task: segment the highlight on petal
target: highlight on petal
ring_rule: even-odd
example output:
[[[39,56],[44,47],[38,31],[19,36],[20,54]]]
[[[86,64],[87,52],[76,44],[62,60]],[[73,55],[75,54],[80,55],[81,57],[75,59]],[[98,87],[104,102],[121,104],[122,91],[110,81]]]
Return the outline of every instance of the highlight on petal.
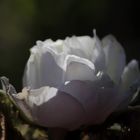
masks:
[[[59,39],[55,41],[52,41],[52,43],[49,43],[47,39],[44,43],[44,47],[47,47],[51,49],[54,49],[52,50],[56,52],[54,53],[61,54],[65,52],[64,42],[63,44],[64,41],[60,39]]]
[[[72,36],[74,37],[69,38],[71,37],[67,37],[64,41],[64,45],[66,49],[67,47],[68,51],[68,54],[73,55],[80,57],[82,57],[88,59],[89,59],[89,55],[87,55],[87,51],[89,47],[87,45],[86,47],[88,48],[83,48],[83,47],[80,42],[77,38],[78,37]]]
[[[81,47],[80,47],[82,51],[83,49],[83,52],[85,52],[86,57],[84,57],[90,60],[92,60],[93,51],[96,46],[95,47],[95,43],[94,39],[88,36],[80,36],[78,37],[77,38],[78,42],[79,41]]]
[[[112,80],[113,79],[109,79],[111,78],[107,75],[109,74],[104,73],[106,72],[100,71],[96,74],[98,80],[96,82],[97,85],[101,87],[103,87],[114,88],[115,84]]]
[[[64,59],[64,55],[60,55],[55,53],[53,50],[48,48],[43,47],[39,49],[35,52],[35,55],[32,51],[31,54],[31,55],[27,63],[26,68],[24,73],[23,82],[23,86],[29,86],[34,89],[37,88],[47,85],[57,87],[62,84],[63,80],[64,71],[63,70],[61,67],[61,66],[63,63]]]
[[[54,41],[50,39],[46,39],[45,41],[40,41],[40,40],[36,42],[36,44],[32,49],[31,47],[31,51],[33,51],[37,48],[40,49],[44,48],[47,49],[45,48],[52,49],[56,54],[60,54],[63,53],[64,49],[63,40],[57,39],[59,40]]]
[[[122,47],[116,39],[111,35],[109,35],[105,37],[102,40],[103,48],[105,53],[105,57],[106,63],[107,73],[116,84],[118,84],[120,82],[120,78],[122,73],[125,66],[125,55],[124,51]]]
[[[95,74],[94,71],[95,73],[95,68],[94,64],[90,61],[84,58],[81,58],[77,56],[73,55],[68,55],[65,60],[64,65],[64,71],[66,72],[65,75],[65,81],[78,80],[89,80],[94,81],[96,78]]]

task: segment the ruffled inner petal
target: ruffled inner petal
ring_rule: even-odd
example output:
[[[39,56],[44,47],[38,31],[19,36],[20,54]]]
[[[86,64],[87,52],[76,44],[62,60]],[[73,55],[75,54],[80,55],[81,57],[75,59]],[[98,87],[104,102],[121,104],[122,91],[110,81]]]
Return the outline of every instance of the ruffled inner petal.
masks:
[[[94,45],[94,39],[88,36],[80,36],[82,37],[77,37],[77,39],[79,42],[81,47],[80,47],[83,52],[85,52],[86,57],[84,57],[90,60],[92,60],[92,53],[95,46]]]
[[[82,44],[78,41],[77,37],[73,36],[74,37],[69,38],[71,37],[67,37],[64,41],[64,48],[67,48],[68,52],[68,54],[73,55],[74,55],[88,59],[89,59],[89,56],[86,55],[87,51],[87,50],[83,50],[83,46],[80,45]],[[88,49],[88,45],[87,48]]]
[[[94,38],[92,38],[88,36],[83,36],[77,37],[73,36],[72,38],[66,38],[66,40],[64,42],[65,46],[69,48],[69,54],[78,56],[84,58],[85,58],[91,61],[95,64],[96,68],[96,70],[105,70],[105,58],[104,54],[105,55],[103,50],[101,46],[101,43],[97,36],[95,34]]]
[[[64,70],[66,71],[65,76],[65,81],[78,80],[89,80],[94,81],[96,79],[95,70],[94,64],[90,61],[84,58],[81,58],[77,56],[72,55],[68,55],[65,60],[64,65]]]

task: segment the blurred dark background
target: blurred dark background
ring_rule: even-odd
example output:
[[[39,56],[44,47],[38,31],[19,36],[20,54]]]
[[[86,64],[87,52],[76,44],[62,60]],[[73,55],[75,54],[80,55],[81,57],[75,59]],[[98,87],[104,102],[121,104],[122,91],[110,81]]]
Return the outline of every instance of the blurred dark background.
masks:
[[[127,62],[134,58],[140,61],[140,24],[139,20],[140,16],[140,5],[136,1],[130,0],[0,0],[0,76],[4,75],[10,78],[10,80],[15,86],[18,90],[21,89],[22,81],[22,77],[25,65],[26,62],[29,56],[29,48],[33,46],[37,40],[44,40],[48,38],[55,40],[59,38],[63,39],[67,36],[77,35],[89,35],[93,36],[92,30],[95,28],[97,31],[97,35],[101,38],[106,35],[110,33],[114,35],[123,46],[126,52],[127,56]]]

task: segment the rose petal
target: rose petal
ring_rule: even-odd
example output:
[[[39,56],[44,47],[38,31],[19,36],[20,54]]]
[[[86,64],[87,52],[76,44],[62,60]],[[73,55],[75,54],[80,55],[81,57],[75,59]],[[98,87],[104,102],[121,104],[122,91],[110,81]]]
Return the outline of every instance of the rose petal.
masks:
[[[67,47],[68,51],[69,49],[68,54],[73,55],[74,55],[88,59],[89,59],[89,57],[91,56],[87,55],[87,50],[88,50],[89,46],[87,46],[87,49],[85,49],[83,47],[77,38],[78,37],[72,36],[74,37],[69,38],[71,37],[67,37],[64,41],[64,45],[66,49]]]
[[[128,89],[129,88],[130,88],[133,83],[140,77],[140,73],[138,63],[136,60],[133,60],[130,62],[129,63],[125,68],[122,75],[122,86],[121,86],[123,91],[127,91]]]
[[[21,110],[25,111],[24,108],[29,108],[32,120],[33,121],[38,124],[43,126],[50,127],[54,127],[65,128],[69,130],[73,130],[78,128],[81,126],[86,125],[99,124],[103,122],[108,116],[110,114],[114,111],[120,102],[119,98],[118,97],[117,91],[115,87],[110,88],[106,87],[101,87],[94,82],[88,81],[84,82],[80,81],[72,81],[67,84],[61,87],[61,89],[59,90],[55,88],[51,87],[43,87],[39,89],[33,90],[30,91],[26,96],[22,95],[23,97],[27,97],[22,101],[24,103],[22,107],[21,104],[20,95],[16,94],[16,95],[12,97],[17,99],[15,101],[18,103],[16,104],[20,104]],[[20,93],[18,94],[22,94],[24,93]],[[112,100],[107,100],[110,99]]]
[[[63,43],[63,40],[57,39],[59,40],[54,41],[50,39],[46,39],[48,40],[43,41],[45,42],[41,41],[37,41],[36,44],[38,44],[31,49],[33,50],[35,48],[41,47],[40,48],[42,47],[43,48],[48,48],[53,50],[56,54],[60,54],[64,52],[65,50]]]
[[[65,56],[62,54],[58,54],[51,49],[47,47],[42,47],[38,48],[38,49],[33,47],[31,50],[31,54],[26,66],[25,73],[24,71],[23,84],[25,86],[29,86],[34,89],[37,88],[47,85],[57,87],[63,83],[64,82],[63,79],[64,72],[61,66],[63,64],[64,58]]]
[[[106,65],[108,75],[112,78],[112,79],[117,85],[120,81],[120,78],[122,73],[125,66],[125,55],[124,51],[122,47],[116,39],[111,35],[110,35],[103,38],[102,43],[104,48],[103,48],[105,53]]]
[[[81,58],[77,56],[72,55],[68,55],[65,60],[64,65],[64,70],[66,71],[65,80],[65,81],[78,80],[89,80],[94,81],[96,79],[95,70],[94,64],[90,61],[84,58]]]
[[[84,58],[85,58],[92,61],[95,65],[97,69],[104,70],[105,68],[104,52],[103,51],[101,47],[101,44],[97,36],[96,37],[96,34],[94,38],[92,38],[88,36],[83,36],[77,37],[73,36],[72,38],[66,38],[65,43],[64,43],[69,49],[69,54],[78,56]]]
[[[90,81],[84,81],[86,82],[80,81],[70,81],[69,83],[62,87],[61,88],[60,90],[72,96],[78,100],[80,102],[84,109],[86,118],[84,124],[97,124],[103,122],[108,116],[108,115],[114,111],[120,102],[118,97],[117,90],[115,87],[105,87],[99,86],[97,81],[92,82]]]
[[[47,41],[47,43],[45,40],[44,45],[46,47],[48,47],[52,49],[58,54],[60,54],[65,52],[66,54],[66,48],[64,46],[64,42],[63,44],[64,41],[59,39],[55,41],[51,41],[53,42],[51,43]]]
[[[102,46],[101,42],[97,36],[95,31],[94,33],[94,39],[93,37],[94,46],[93,44],[94,48],[93,46],[92,57],[92,62],[95,64],[97,71],[101,71],[99,70],[105,71],[106,67],[105,56]]]
[[[104,74],[100,75],[99,77],[98,75],[98,80],[93,82],[89,81],[70,81],[66,84],[62,86],[59,90],[53,87],[48,87],[48,86],[40,88],[41,89],[32,90],[28,90],[24,88],[22,92],[17,94],[13,91],[13,87],[8,90],[8,93],[18,107],[25,113],[26,117],[29,117],[30,121],[32,121],[42,126],[49,127],[55,127],[64,128],[69,130],[73,130],[79,128],[80,126],[87,125],[98,124],[103,122],[116,108],[120,103],[122,101],[122,97],[125,97],[119,95],[121,94],[117,94],[118,90],[117,89],[114,85],[110,86],[110,84],[101,85],[106,82],[110,82],[108,77]],[[103,80],[102,84],[97,84],[102,81]]]
[[[92,60],[92,55],[94,54],[92,54],[95,47],[96,47],[95,44],[94,39],[88,36],[79,36],[81,37],[77,37],[77,39],[79,42],[81,47],[80,47],[83,51],[84,53],[85,51],[86,57],[84,57],[90,60]]]
[[[23,108],[29,108],[32,116],[33,121],[38,124],[42,126],[49,127],[55,127],[64,128],[70,130],[72,130],[78,128],[82,123],[84,119],[84,111],[81,104],[79,103],[77,99],[74,98],[70,95],[60,91],[58,91],[58,89],[51,87],[42,87],[42,88],[34,90],[31,90],[28,94],[27,99],[22,101],[26,107]],[[13,96],[14,99],[15,97],[17,102],[17,100],[21,100],[17,98],[21,96]],[[23,110],[24,111],[22,106],[21,105],[21,110]]]
[[[117,109],[119,110],[122,109],[126,108],[131,101],[133,96],[134,96],[140,86],[140,73],[138,65],[138,62],[136,60],[132,60],[125,68],[124,70],[121,79],[122,77],[121,82],[120,89],[119,93],[122,99],[122,101],[118,107]]]

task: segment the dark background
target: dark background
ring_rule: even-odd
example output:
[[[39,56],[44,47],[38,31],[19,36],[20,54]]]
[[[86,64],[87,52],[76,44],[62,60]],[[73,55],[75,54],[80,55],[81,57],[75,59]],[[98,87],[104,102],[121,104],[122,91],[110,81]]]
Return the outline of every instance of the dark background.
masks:
[[[140,6],[135,0],[0,0],[0,76],[4,75],[10,78],[10,80],[15,86],[19,90],[21,89],[22,81],[22,77],[25,65],[26,62],[29,56],[29,48],[33,46],[37,40],[44,40],[48,38],[55,40],[59,38],[63,39],[67,36],[77,35],[89,35],[93,36],[92,30],[95,28],[97,32],[97,35],[101,38],[106,35],[110,33],[114,35],[123,46],[126,52],[127,56],[127,62],[134,58],[140,61],[140,24],[139,20],[140,16],[139,12]]]

